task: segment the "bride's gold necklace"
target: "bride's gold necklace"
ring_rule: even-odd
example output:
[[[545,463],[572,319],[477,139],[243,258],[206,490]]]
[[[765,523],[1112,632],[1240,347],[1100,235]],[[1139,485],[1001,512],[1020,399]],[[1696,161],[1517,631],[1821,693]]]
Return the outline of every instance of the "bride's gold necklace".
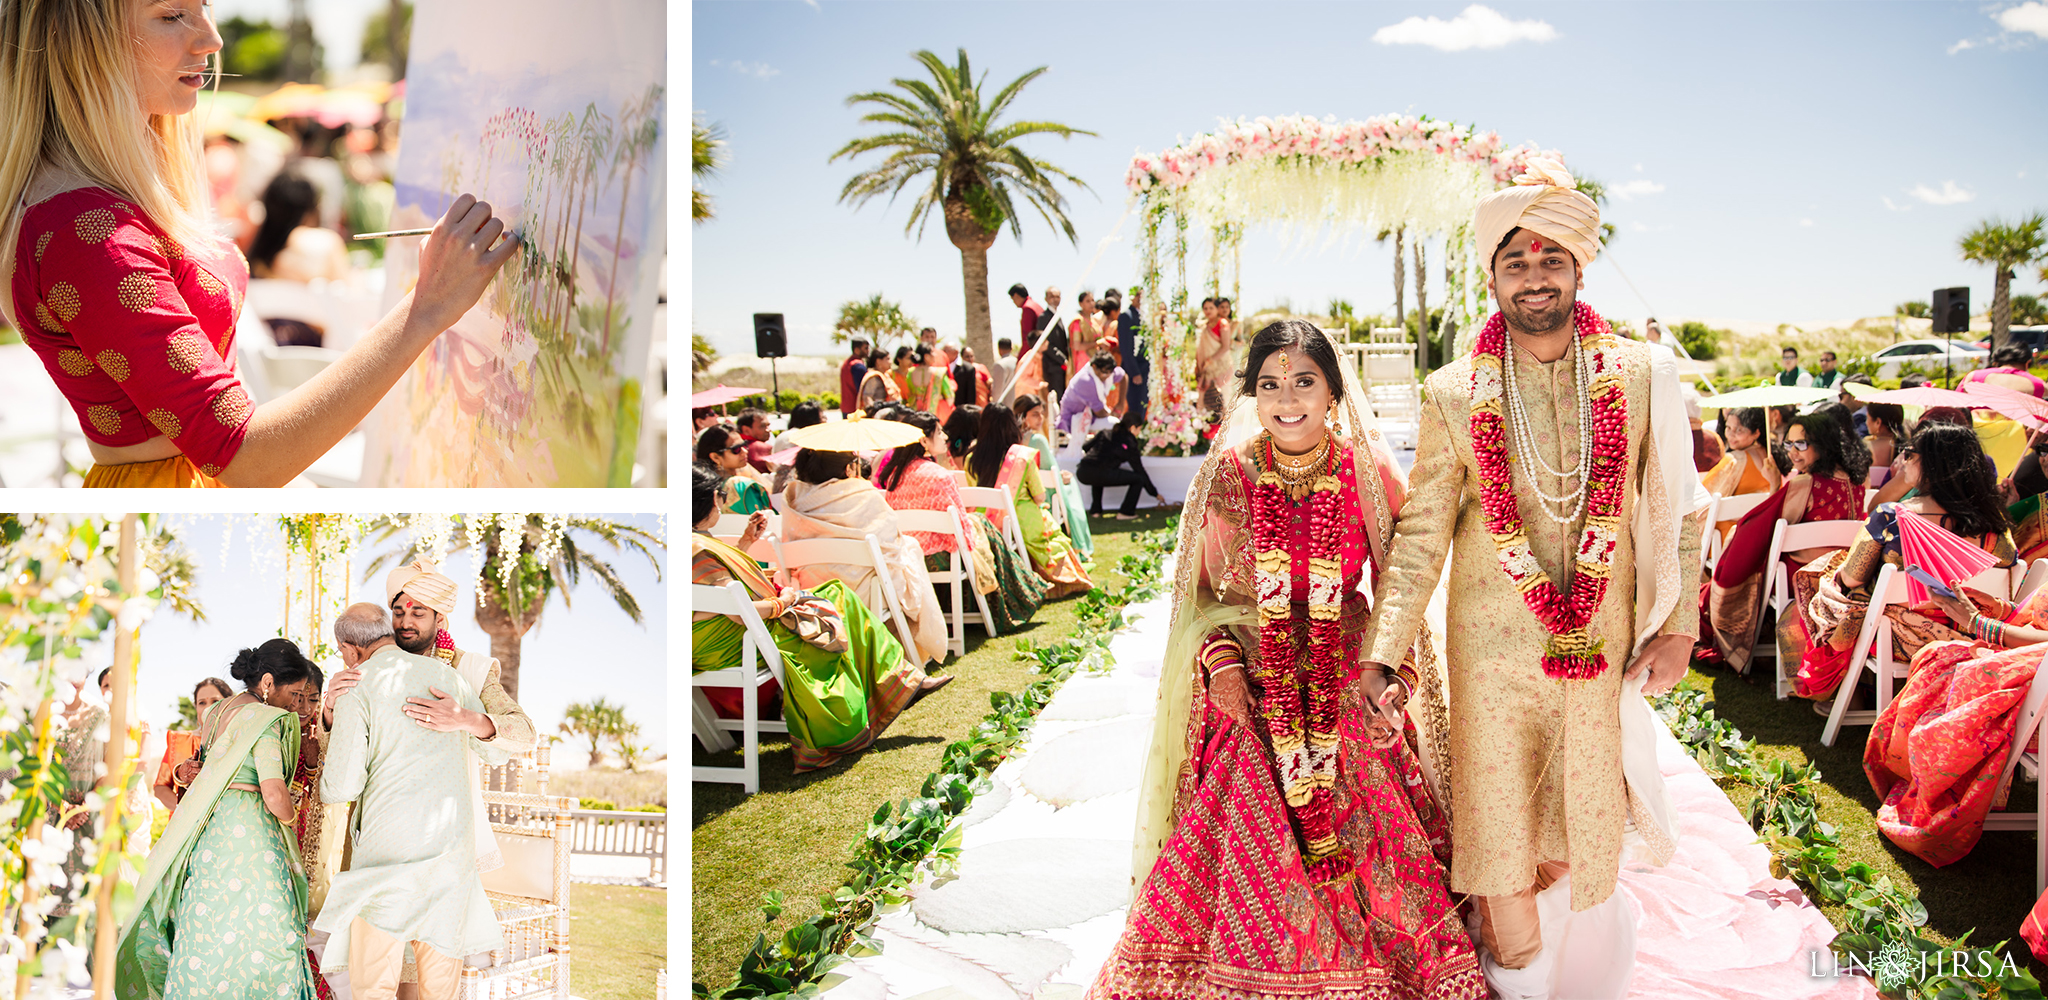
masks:
[[[1279,478],[1283,487],[1293,501],[1298,502],[1306,496],[1318,478],[1325,474],[1330,447],[1330,436],[1326,431],[1313,449],[1303,455],[1291,455],[1281,451],[1275,444],[1268,430],[1265,434],[1265,451],[1271,458],[1271,469]]]

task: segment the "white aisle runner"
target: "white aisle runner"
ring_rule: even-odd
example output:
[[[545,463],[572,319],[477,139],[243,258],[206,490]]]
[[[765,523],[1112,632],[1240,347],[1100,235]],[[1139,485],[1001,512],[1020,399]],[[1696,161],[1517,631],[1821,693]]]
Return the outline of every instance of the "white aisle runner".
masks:
[[[952,880],[916,886],[911,906],[881,918],[874,933],[884,952],[839,966],[827,1000],[1079,1000],[1124,928],[1139,779],[1170,617],[1168,596],[1128,609],[1137,624],[1112,640],[1113,673],[1073,676],[1045,709],[1024,749],[996,769],[994,790],[977,798],[966,815],[960,869]],[[1681,843],[1672,864],[1660,870],[1623,871],[1620,882],[1640,920],[1638,965],[1630,995],[1648,998],[1822,998],[1876,996],[1865,978],[1814,978],[1808,953],[1820,949],[1819,968],[1829,968],[1825,947],[1834,930],[1791,882],[1769,878],[1769,856],[1724,794],[1666,733],[1659,755],[1679,816]]]

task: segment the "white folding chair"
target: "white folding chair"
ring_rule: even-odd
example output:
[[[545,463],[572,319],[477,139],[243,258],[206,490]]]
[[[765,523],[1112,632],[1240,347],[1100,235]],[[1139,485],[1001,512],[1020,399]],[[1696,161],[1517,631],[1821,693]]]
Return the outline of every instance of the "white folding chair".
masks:
[[[1061,484],[1061,473],[1057,470],[1047,470],[1040,467],[1034,467],[1042,493],[1049,499],[1046,505],[1051,514],[1054,524],[1064,532],[1067,527],[1067,515],[1065,499]]]
[[[1986,816],[1983,826],[1985,830],[2033,830],[2036,836],[2036,897],[2048,888],[2048,781],[2043,780],[2040,749],[2029,750],[2028,746],[2042,726],[2044,703],[2048,703],[2048,656],[2044,656],[2030,685],[2003,769],[2000,784],[2001,793],[2009,790],[2015,771],[2019,770],[2036,783],[2036,804],[2033,812],[1993,811]]]
[[[1018,558],[1028,561],[1029,555],[1025,545],[1013,495],[1009,490],[999,487],[961,487],[959,491],[961,503],[970,509],[982,509],[989,512]]]
[[[1865,522],[1857,520],[1831,520],[1789,525],[1781,519],[1777,524],[1766,568],[1768,575],[1768,604],[1781,622],[1791,606],[1792,597],[1789,575],[1782,561],[1783,553],[1815,548],[1849,548]],[[1770,647],[1776,663],[1776,695],[1779,700],[1787,700],[1793,689],[1793,680],[1796,670],[1788,670],[1789,662],[1774,630]],[[1789,613],[1797,614],[1799,609],[1790,609]]]
[[[960,509],[949,506],[948,510],[899,509],[895,512],[901,530],[928,532],[952,537],[955,542],[947,570],[930,570],[934,586],[945,585],[950,587],[949,647],[957,654],[965,656],[964,626],[970,621],[981,625],[988,636],[994,638],[993,620],[985,596],[976,585]],[[962,585],[980,611],[970,612],[964,610]]]
[[[901,606],[894,574],[875,537],[870,534],[863,539],[829,538],[777,539],[778,561],[787,582],[792,582],[795,569],[819,563],[832,563],[872,569],[876,577],[876,585],[885,598],[882,607],[870,606],[868,610],[895,632],[906,654],[915,662],[921,662],[908,620]]]
[[[1754,493],[1725,497],[1716,497],[1709,509],[1708,519],[1705,527],[1706,541],[1703,547],[1702,563],[1709,569],[1715,568],[1726,546],[1718,526],[1720,522],[1737,520],[1769,499],[1772,493]]]
[[[965,469],[950,469],[948,471],[957,487],[964,487],[969,485],[968,474]]]
[[[1820,743],[1831,747],[1842,725],[1872,725],[1892,698],[1896,682],[1904,679],[1911,664],[1895,661],[1891,622],[1882,612],[1889,606],[1907,603],[1907,574],[1888,563],[1882,567],[1872,589],[1873,596],[1849,660],[1849,666],[1838,690]],[[1962,584],[1966,587],[2007,599],[2018,581],[2013,567],[1991,567]],[[1877,681],[1877,702],[1871,711],[1848,711],[1846,707],[1864,668],[1872,670]]]
[[[770,678],[782,684],[783,666],[778,650],[744,587],[737,580],[720,587],[692,584],[692,611],[738,616],[744,631],[740,661],[732,667],[692,674],[692,731],[706,750],[717,754],[734,745],[724,730],[737,729],[743,734],[743,764],[738,768],[692,767],[691,781],[741,783],[749,795],[759,791],[758,755],[759,735],[761,731],[788,732],[785,722],[758,719],[758,688]],[[720,719],[701,690],[705,687],[737,687],[741,692],[743,707],[741,720]]]
[[[2048,583],[2048,559],[2037,559],[2027,567],[2014,591],[2013,602],[2016,605],[2024,603],[2036,593],[2044,583]]]

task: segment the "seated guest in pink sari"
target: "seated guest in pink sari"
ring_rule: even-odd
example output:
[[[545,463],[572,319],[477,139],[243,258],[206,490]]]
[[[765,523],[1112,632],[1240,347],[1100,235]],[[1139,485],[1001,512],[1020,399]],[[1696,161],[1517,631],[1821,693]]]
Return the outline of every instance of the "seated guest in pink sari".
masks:
[[[922,531],[906,531],[924,550],[928,570],[949,571],[957,560],[973,568],[973,586],[984,596],[996,635],[1020,631],[1044,601],[1046,585],[1015,554],[986,515],[963,505],[954,475],[934,457],[947,454],[947,438],[940,421],[930,412],[901,410],[888,418],[915,426],[927,435],[922,441],[894,449],[877,471],[875,485],[884,491],[893,510],[960,510],[966,551],[959,551],[954,535]],[[940,603],[950,612],[950,588],[933,585]],[[963,590],[964,612],[980,612]]]
[[[925,564],[924,552],[916,541],[901,533],[884,493],[861,476],[859,458],[851,453],[802,449],[795,460],[796,480],[787,489],[783,514],[784,536],[789,540],[812,538],[876,539],[896,585],[896,603],[905,616],[916,650],[906,650],[916,662],[942,662],[948,654],[946,625]],[[880,611],[891,606],[874,569],[857,565],[815,562],[792,567],[798,586],[812,589],[833,578],[846,582],[869,608]]]
[[[1987,812],[2004,806],[2009,787],[2000,782],[2028,689],[2048,647],[2048,587],[2038,591],[2020,608],[1965,588],[1966,601],[1931,593],[1931,603],[1953,622],[1962,622],[1963,639],[1928,643],[1914,656],[1905,686],[1879,714],[1862,757],[1867,778],[1883,801],[1875,817],[1886,838],[1938,868],[1967,856],[1980,837]]]
[[[1819,701],[1835,697],[1872,600],[1874,584],[1882,565],[1904,566],[1897,519],[1902,511],[1920,514],[1993,555],[1997,565],[2011,566],[2015,557],[2008,516],[1974,431],[1966,426],[1924,419],[1894,464],[1894,477],[1907,483],[1904,501],[1880,504],[1851,548],[1822,555],[1792,575],[1793,605],[1803,611],[1802,621],[1780,630],[1781,638],[1799,641],[1803,649],[1794,690],[1801,697]],[[1895,659],[1908,662],[1928,643],[1965,638],[1951,619],[1933,604],[1913,607],[1887,605],[1883,612],[1891,622]]]
[[[1837,421],[1828,414],[1816,413],[1795,418],[1788,428],[1785,446],[1795,471],[1771,497],[1741,519],[1704,595],[1705,625],[1695,656],[1703,662],[1721,664],[1747,674],[1770,583],[1769,548],[1780,520],[1790,524],[1829,520],[1862,520],[1863,490],[1860,481],[1868,466],[1860,466],[1861,450],[1851,453]],[[1781,558],[1788,572],[1823,554],[1825,550],[1782,553]]]

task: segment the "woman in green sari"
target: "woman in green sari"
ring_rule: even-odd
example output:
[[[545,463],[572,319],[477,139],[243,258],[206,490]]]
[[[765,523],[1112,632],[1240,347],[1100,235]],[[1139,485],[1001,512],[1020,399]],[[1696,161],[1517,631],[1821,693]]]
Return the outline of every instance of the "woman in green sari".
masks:
[[[738,549],[706,534],[719,515],[717,476],[700,465],[693,471],[692,583],[713,586],[741,582],[769,631],[783,663],[782,707],[798,772],[821,768],[867,748],[913,701],[951,681],[951,676],[927,677],[905,657],[901,645],[845,584],[833,579],[808,591],[778,588],[742,549],[751,543],[757,527],[751,523]],[[702,613],[692,616],[692,673],[735,667],[742,651],[743,626],[732,616]]]
[[[305,945],[307,888],[292,828],[296,813],[287,788],[290,765],[299,759],[299,709],[314,667],[291,641],[279,638],[239,653],[230,673],[246,690],[214,705],[200,722],[200,768],[154,851],[136,891],[141,907],[121,935],[116,961],[116,993],[124,1000],[170,997],[228,996],[313,1000],[317,992]]]
[[[1012,405],[1026,438],[1025,444],[1037,452],[1037,466],[1042,470],[1055,473],[1059,481],[1057,496],[1048,495],[1045,502],[1062,504],[1064,508],[1066,531],[1074,547],[1082,556],[1092,558],[1093,550],[1092,535],[1088,519],[1088,506],[1081,494],[1081,487],[1072,481],[1072,474],[1060,468],[1052,442],[1046,435],[1046,424],[1051,415],[1041,399],[1035,395],[1025,394],[1018,397]]]
[[[1068,536],[1053,524],[1044,504],[1059,501],[1043,494],[1035,470],[1037,451],[1023,444],[1019,421],[1011,408],[993,404],[982,412],[978,438],[966,463],[970,485],[1003,488],[1012,494],[1025,547],[1035,570],[1048,583],[1048,600],[1094,589],[1088,574],[1093,563],[1075,549]]]

